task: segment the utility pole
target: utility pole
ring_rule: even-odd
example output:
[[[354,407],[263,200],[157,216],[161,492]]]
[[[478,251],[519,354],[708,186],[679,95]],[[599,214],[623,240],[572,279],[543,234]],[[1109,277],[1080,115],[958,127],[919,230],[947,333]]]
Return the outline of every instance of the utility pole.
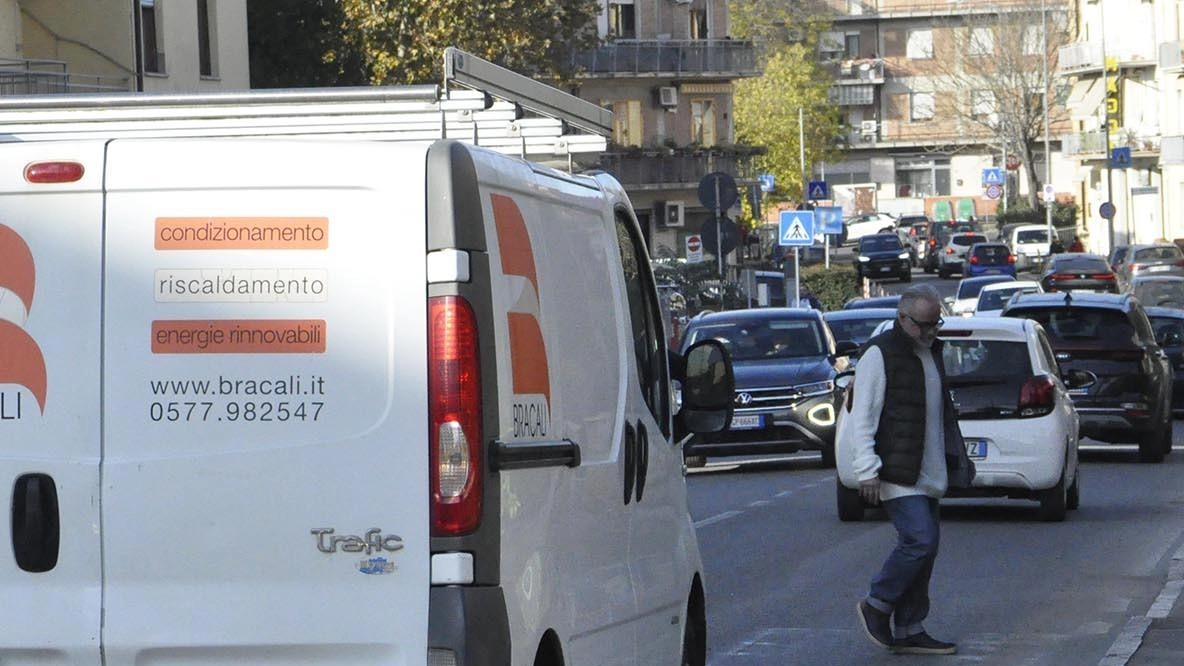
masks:
[[[1045,161],[1045,193],[1051,192],[1051,164],[1050,135],[1048,100],[1049,89],[1047,16],[1045,0],[1041,0],[1042,67],[1042,105]],[[1055,232],[1052,219],[1052,207],[1054,197],[1045,195],[1044,199],[1046,224],[1049,242],[1053,240]]]

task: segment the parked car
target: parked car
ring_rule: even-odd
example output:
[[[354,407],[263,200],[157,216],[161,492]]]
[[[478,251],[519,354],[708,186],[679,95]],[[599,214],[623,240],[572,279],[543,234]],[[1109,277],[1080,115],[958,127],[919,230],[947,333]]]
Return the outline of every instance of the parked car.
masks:
[[[1001,497],[1038,501],[1041,520],[1060,521],[1081,502],[1078,468],[1079,418],[1069,391],[1087,389],[1095,379],[1090,373],[1074,369],[1063,379],[1042,327],[1032,320],[996,318],[951,319],[938,333],[944,342],[942,358],[968,453],[976,466],[976,476],[971,489],[949,489],[947,497]],[[843,458],[836,467],[839,476],[837,503],[840,521],[861,520],[866,508],[859,495],[858,481],[845,464],[848,442],[841,434],[836,443]]]
[[[960,280],[953,294],[944,301],[951,314],[958,316],[968,316],[972,314],[980,292],[985,285],[1001,282],[1014,282],[1015,277],[1007,275],[991,275],[989,276],[965,277]]]
[[[1144,308],[1152,326],[1155,338],[1167,355],[1173,374],[1172,406],[1173,415],[1178,418],[1184,416],[1184,309],[1149,306]]]
[[[812,309],[780,308],[757,308],[702,314],[689,321],[681,345],[685,350],[700,340],[715,338],[723,341],[732,358],[736,393],[733,416],[729,429],[722,432],[695,435],[684,449],[691,464],[702,464],[707,457],[797,452],[803,449],[821,451],[825,465],[834,465],[835,375],[848,367],[850,355],[858,349],[852,341],[837,345],[820,312]]]
[[[890,308],[895,310],[898,306],[901,297],[898,293],[893,295],[889,295],[869,297],[854,297],[847,300],[842,307],[843,310],[862,308]]]
[[[1039,268],[1043,261],[1050,253],[1051,240],[1047,225],[1021,224],[1011,228],[1007,237],[1002,240],[1008,244],[1015,257],[1016,270],[1034,270]]]
[[[1013,298],[1003,310],[1002,316],[1032,318],[1043,325],[1062,370],[1088,370],[1098,378],[1091,387],[1078,388],[1071,392],[1081,419],[1081,436],[1109,443],[1134,443],[1138,445],[1140,460],[1159,463],[1171,449],[1172,435],[1173,372],[1158,342],[1143,306],[1130,294],[1070,292],[1066,293],[1025,294]]]
[[[940,260],[940,256],[951,234],[962,232],[977,232],[976,225],[972,222],[948,220],[946,221],[931,221],[928,226],[926,250],[920,260],[923,270],[927,273],[932,273],[938,271]]]
[[[1135,276],[1147,274],[1168,274],[1184,276],[1184,252],[1173,243],[1131,244],[1117,270],[1119,283],[1129,285]]]
[[[876,234],[886,230],[893,231],[896,227],[896,218],[890,214],[877,212],[853,216],[843,221],[844,233],[842,239],[842,244],[854,244],[861,238],[866,235]]]
[[[1007,302],[1015,293],[1042,293],[1043,290],[1038,282],[1030,280],[1015,280],[983,285],[973,310],[973,316],[999,316]]]
[[[1124,244],[1122,245],[1115,245],[1112,249],[1109,256],[1108,261],[1112,269],[1117,273],[1119,270],[1120,266],[1125,260],[1130,246]]]
[[[949,235],[938,256],[938,264],[937,271],[940,278],[947,278],[954,273],[961,273],[965,274],[963,265],[970,247],[976,243],[984,243],[988,241],[987,237],[983,234],[978,232],[957,232]]]
[[[1144,307],[1159,306],[1179,309],[1184,307],[1184,277],[1175,275],[1153,273],[1135,275],[1128,286],[1128,291],[1136,297]]]
[[[898,311],[894,308],[855,308],[824,312],[823,317],[836,341],[850,340],[861,347],[869,340],[877,326],[882,322],[895,320]]]
[[[1103,257],[1089,253],[1060,253],[1051,255],[1046,259],[1038,280],[1045,292],[1082,290],[1118,293],[1119,289],[1117,277]]]
[[[858,279],[866,278],[871,279],[894,278],[904,282],[911,281],[911,262],[910,253],[902,244],[898,235],[894,232],[867,235],[860,238],[853,259],[853,263]]]
[[[1016,274],[1016,259],[1007,245],[1003,243],[993,242],[979,242],[971,246],[967,252],[963,267],[964,276],[971,277],[987,275],[1008,275],[1014,278]]]

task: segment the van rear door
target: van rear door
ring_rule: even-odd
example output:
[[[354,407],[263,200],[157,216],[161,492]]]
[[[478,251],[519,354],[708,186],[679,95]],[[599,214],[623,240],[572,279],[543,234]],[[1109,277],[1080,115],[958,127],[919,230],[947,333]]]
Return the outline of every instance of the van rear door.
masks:
[[[99,485],[100,435],[100,316],[103,144],[99,143],[7,143],[0,145],[0,449],[0,511],[11,518],[0,563],[0,585],[5,591],[4,613],[0,622],[0,663],[98,664],[101,609]]]
[[[102,548],[104,591],[103,647],[107,664],[353,663],[424,664],[429,583],[426,393],[424,145],[351,141],[124,139],[111,142],[108,155],[104,293]]]

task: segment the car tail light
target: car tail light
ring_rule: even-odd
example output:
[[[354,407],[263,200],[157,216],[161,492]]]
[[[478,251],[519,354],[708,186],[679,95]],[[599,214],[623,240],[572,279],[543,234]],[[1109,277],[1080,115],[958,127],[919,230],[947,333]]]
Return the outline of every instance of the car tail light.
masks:
[[[1016,259],[1015,255],[1009,254],[1007,258],[1008,264],[1012,264],[1016,263]]]
[[[974,255],[970,257],[969,262],[972,264],[976,264],[980,263],[980,258],[976,255]]]
[[[1055,385],[1052,379],[1044,374],[1029,379],[1021,386],[1018,407],[1019,417],[1024,418],[1042,416],[1051,412],[1055,405]]]
[[[1113,273],[1101,273],[1099,274],[1095,274],[1094,279],[1110,281],[1116,280],[1116,275]]]
[[[945,254],[952,254],[954,253],[954,249],[952,248],[946,248],[945,252],[947,253]]]
[[[462,297],[444,296],[430,298],[428,316],[428,374],[430,477],[432,533],[438,536],[452,536],[470,532],[478,526],[481,512],[483,461],[480,424],[481,420],[481,387],[479,374],[477,321],[471,307]]]

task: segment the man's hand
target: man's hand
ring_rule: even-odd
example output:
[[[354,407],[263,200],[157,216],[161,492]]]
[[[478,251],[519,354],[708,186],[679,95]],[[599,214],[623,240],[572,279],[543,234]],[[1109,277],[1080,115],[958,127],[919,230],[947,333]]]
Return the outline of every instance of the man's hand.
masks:
[[[875,506],[880,504],[880,482],[878,478],[874,478],[869,480],[860,482],[860,494],[865,503]]]

